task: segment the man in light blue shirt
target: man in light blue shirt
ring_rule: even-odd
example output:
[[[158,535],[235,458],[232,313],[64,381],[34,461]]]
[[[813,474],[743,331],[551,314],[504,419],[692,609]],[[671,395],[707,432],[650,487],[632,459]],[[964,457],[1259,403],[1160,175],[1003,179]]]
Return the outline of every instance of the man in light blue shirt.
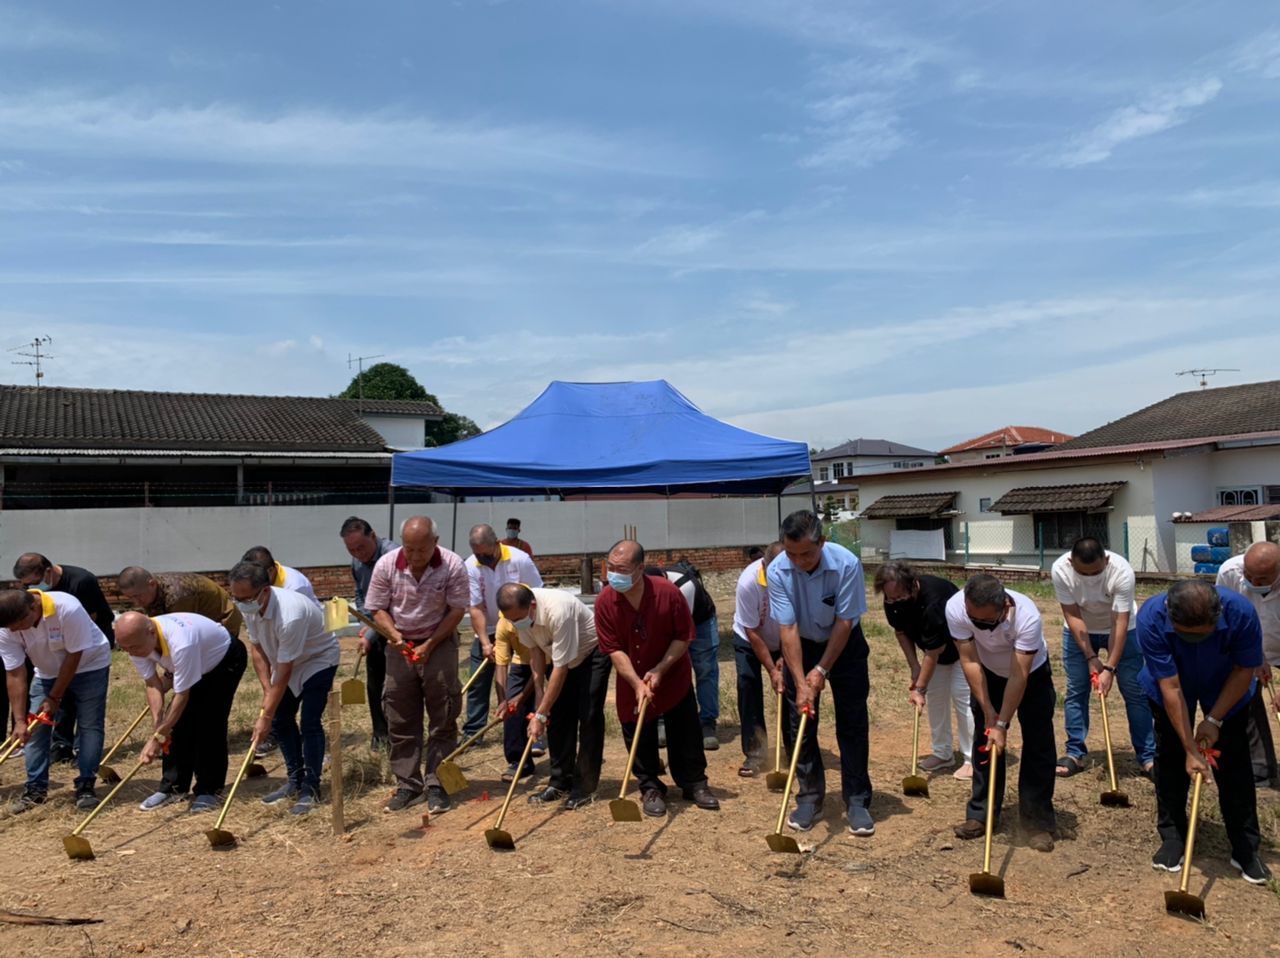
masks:
[[[859,623],[866,609],[864,576],[860,560],[844,547],[825,541],[820,518],[805,509],[788,516],[781,527],[784,553],[769,564],[767,574],[770,614],[780,627],[787,709],[787,746],[793,748],[801,710],[811,710],[797,765],[797,806],[787,820],[791,829],[807,832],[820,817],[825,793],[825,775],[817,739],[819,694],[829,681],[836,701],[836,736],[841,758],[842,793],[852,834],[868,836],[875,832],[869,809],[872,791],[868,770],[868,647]]]

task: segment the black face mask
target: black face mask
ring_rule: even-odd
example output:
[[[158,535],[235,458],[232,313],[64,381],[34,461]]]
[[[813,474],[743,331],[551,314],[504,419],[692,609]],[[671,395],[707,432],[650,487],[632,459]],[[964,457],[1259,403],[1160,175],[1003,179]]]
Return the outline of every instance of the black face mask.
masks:
[[[923,616],[923,611],[914,597],[892,602],[886,602],[884,606],[886,617],[891,625],[901,630],[919,623]]]
[[[498,555],[480,556],[477,555],[476,558],[479,563],[489,568],[494,568],[498,561]]]
[[[993,631],[1000,626],[1003,619],[992,622],[979,620],[969,616],[970,623],[978,630],[989,632]]]

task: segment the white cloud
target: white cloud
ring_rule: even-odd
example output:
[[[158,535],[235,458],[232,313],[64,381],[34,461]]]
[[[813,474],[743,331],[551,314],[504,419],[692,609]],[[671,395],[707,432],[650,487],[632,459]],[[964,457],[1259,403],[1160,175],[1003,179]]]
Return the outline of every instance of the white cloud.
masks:
[[[429,172],[449,171],[466,174],[505,172],[558,173],[612,172],[686,176],[698,166],[688,151],[666,148],[649,136],[643,145],[582,130],[525,124],[501,125],[480,121],[455,123],[390,111],[346,115],[323,109],[297,109],[266,114],[223,103],[200,105],[162,105],[130,97],[88,97],[61,90],[0,95],[0,135],[8,149],[71,155],[140,157],[184,161],[287,165],[301,167],[393,167]]]
[[[1056,159],[1056,165],[1075,167],[1100,162],[1110,157],[1116,148],[1129,141],[1154,135],[1187,122],[1196,108],[1203,106],[1216,98],[1224,86],[1219,78],[1210,76],[1186,84],[1180,87],[1154,93],[1138,103],[1123,107],[1097,125],[1074,140]]]
[[[107,38],[85,31],[72,28],[30,12],[12,8],[0,8],[0,50],[25,51],[48,49],[68,50],[86,52],[110,49],[113,45]]]
[[[1267,79],[1280,79],[1280,30],[1271,30],[1261,34],[1242,45],[1233,59],[1233,65],[1244,72],[1256,73]]]

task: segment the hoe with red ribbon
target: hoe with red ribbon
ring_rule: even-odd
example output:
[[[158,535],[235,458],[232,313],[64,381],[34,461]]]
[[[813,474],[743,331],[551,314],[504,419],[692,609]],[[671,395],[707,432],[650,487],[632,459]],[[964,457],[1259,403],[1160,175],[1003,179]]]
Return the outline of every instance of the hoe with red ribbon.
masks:
[[[1197,919],[1204,920],[1206,914],[1203,898],[1192,894],[1188,891],[1198,820],[1199,807],[1204,774],[1197,770],[1194,780],[1183,865],[1179,887],[1177,890],[1166,890],[1164,894],[1166,910],[1170,913],[1184,915]],[[1207,741],[1197,743],[1202,755],[1211,768],[1217,768],[1217,761],[1221,751],[1207,747]]]
[[[985,823],[983,864],[980,872],[970,874],[969,880],[970,890],[972,894],[998,898],[1005,898],[1005,885],[1003,877],[991,872],[992,847],[995,820],[996,788],[997,774],[1001,751],[1000,747],[989,744],[980,748],[989,755],[987,804]]]
[[[1098,690],[1104,734],[1110,789],[1102,792],[1100,796],[1100,802],[1103,806],[1129,808],[1131,804],[1128,794],[1118,789],[1109,723],[1106,698],[1099,688],[1099,673],[1093,673],[1091,680],[1095,690]]]
[[[54,722],[52,716],[44,712],[28,714],[28,724],[26,730],[28,734],[34,731],[37,725],[42,724],[52,726]],[[16,749],[21,740],[19,735],[15,734],[6,740],[3,753],[0,753],[0,764],[4,763]]]
[[[406,642],[402,641],[398,642],[395,640],[370,617],[361,612],[352,605],[349,609],[352,616],[387,640],[390,645],[398,650],[410,663],[415,664],[422,660],[422,656],[416,652],[414,648]]]

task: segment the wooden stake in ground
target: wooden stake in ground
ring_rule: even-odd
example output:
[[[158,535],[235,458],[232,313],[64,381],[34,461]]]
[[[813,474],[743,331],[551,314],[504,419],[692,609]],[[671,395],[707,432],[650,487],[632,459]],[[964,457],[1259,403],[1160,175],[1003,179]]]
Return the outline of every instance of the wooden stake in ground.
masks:
[[[331,820],[334,836],[342,836],[345,831],[344,810],[342,740],[342,727],[341,714],[342,694],[340,690],[332,690],[329,695],[330,787]]]

